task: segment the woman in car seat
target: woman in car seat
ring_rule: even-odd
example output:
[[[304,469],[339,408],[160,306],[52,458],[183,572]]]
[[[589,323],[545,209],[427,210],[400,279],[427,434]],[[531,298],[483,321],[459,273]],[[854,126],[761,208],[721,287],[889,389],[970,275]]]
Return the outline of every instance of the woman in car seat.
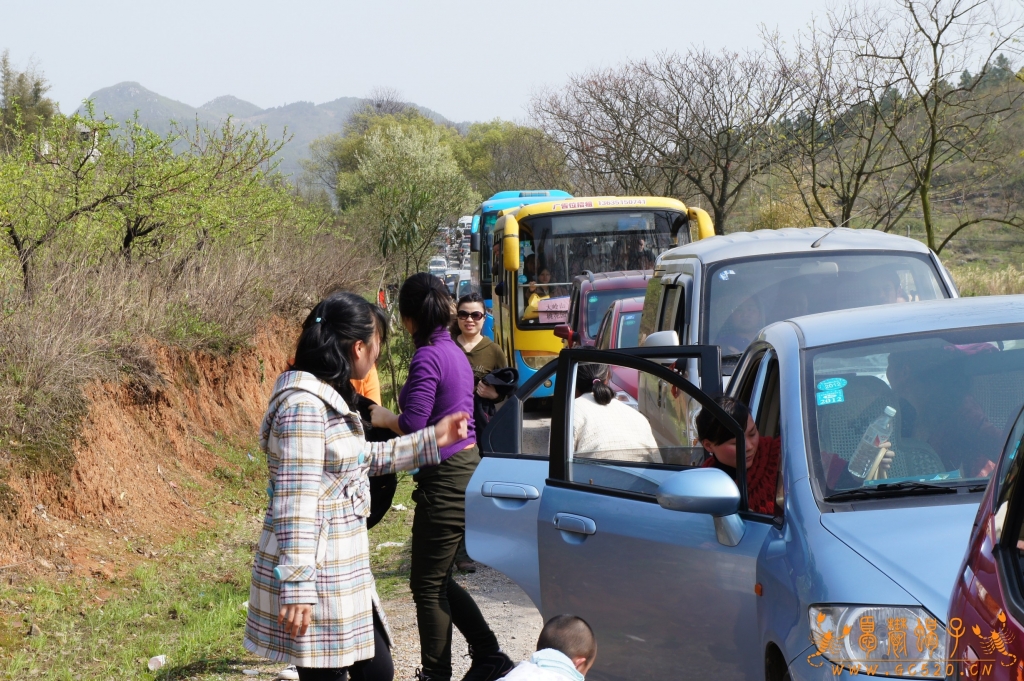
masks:
[[[761,437],[748,408],[745,404],[730,397],[716,398],[716,403],[738,423],[745,426],[745,460],[747,483],[748,510],[774,516],[777,481],[780,463],[781,437]],[[710,456],[701,466],[714,467],[726,472],[736,481],[736,437],[706,409],[702,409],[696,418],[697,438]]]
[[[741,354],[754,339],[764,324],[763,314],[757,297],[753,295],[739,302],[717,335],[716,344],[721,346],[723,355]]]
[[[577,368],[573,409],[574,454],[583,458],[640,461],[651,463],[661,463],[662,459],[649,422],[639,411],[616,399],[615,392],[607,383],[609,372],[608,366],[603,364],[580,364]]]
[[[994,345],[983,344],[976,346],[949,346],[934,349],[890,354],[886,378],[899,400],[900,436],[929,444],[941,461],[945,471],[959,470],[964,477],[987,477],[993,471],[1004,441],[1003,432],[989,421],[984,411],[969,392],[972,382],[964,366],[970,356],[999,351]]]
[[[751,511],[773,516],[776,509],[776,499],[781,453],[781,437],[769,437],[760,435],[747,405],[731,397],[721,396],[715,402],[739,424],[745,424],[745,463],[747,482],[748,507]],[[736,481],[736,437],[706,409],[700,411],[696,418],[697,436],[702,446],[710,456],[701,467],[714,467],[724,471]],[[822,452],[823,464],[830,480],[829,485],[834,488],[838,485],[844,488],[859,486],[864,481],[855,481],[846,469],[847,462],[834,454]],[[881,460],[878,468],[883,474],[889,470],[895,455],[890,449]]]

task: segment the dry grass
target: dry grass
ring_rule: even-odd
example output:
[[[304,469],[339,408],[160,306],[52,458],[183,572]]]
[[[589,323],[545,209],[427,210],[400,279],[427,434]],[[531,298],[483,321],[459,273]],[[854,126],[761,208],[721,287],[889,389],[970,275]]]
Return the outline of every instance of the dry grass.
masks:
[[[0,449],[20,453],[23,460],[62,469],[84,405],[80,387],[89,380],[151,371],[143,341],[148,338],[185,348],[227,352],[245,344],[261,322],[272,316],[299,317],[326,293],[341,288],[364,290],[371,263],[348,238],[332,232],[311,236],[286,235],[269,238],[256,245],[222,242],[202,253],[163,262],[131,266],[116,258],[98,262],[88,254],[67,250],[37,264],[37,281],[45,282],[29,299],[22,294],[16,263],[0,260]]]
[[[951,273],[962,296],[1003,295],[1024,293],[1024,270],[1018,269],[1012,265],[1001,269],[993,269],[972,265],[950,268]]]

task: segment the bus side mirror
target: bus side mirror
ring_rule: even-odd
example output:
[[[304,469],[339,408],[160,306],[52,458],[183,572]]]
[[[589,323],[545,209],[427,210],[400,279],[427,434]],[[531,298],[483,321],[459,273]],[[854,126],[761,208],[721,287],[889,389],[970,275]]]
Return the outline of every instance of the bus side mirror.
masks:
[[[505,297],[506,289],[504,281],[499,281],[493,288],[493,293],[501,298]]]
[[[471,235],[470,244],[470,252],[480,252],[481,241],[479,232],[476,232]]]
[[[558,324],[553,330],[554,335],[567,341],[568,346],[572,347],[573,339],[573,329],[567,324]]]
[[[713,222],[709,214],[702,209],[698,208],[690,207],[687,212],[689,219],[697,223],[698,241],[715,235],[715,231]]]
[[[519,225],[515,217],[511,215],[507,215],[499,218],[499,224],[496,224],[496,231],[502,229],[502,239],[503,265],[505,270],[511,272],[517,272],[520,267],[520,252]]]

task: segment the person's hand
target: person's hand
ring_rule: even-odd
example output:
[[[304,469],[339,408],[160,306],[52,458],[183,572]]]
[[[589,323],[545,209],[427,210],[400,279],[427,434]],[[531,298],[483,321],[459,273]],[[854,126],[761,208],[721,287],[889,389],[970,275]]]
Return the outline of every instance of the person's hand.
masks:
[[[891,467],[896,454],[890,443],[886,442],[879,446],[887,449],[880,462],[877,471],[877,478],[886,477]],[[883,474],[887,474],[884,477]]]
[[[482,398],[492,400],[496,400],[500,398],[495,387],[481,381],[477,383],[476,394]]]
[[[468,438],[468,426],[469,414],[464,412],[456,412],[441,419],[435,426],[435,436],[437,448],[441,448],[464,439]]]
[[[371,425],[378,428],[384,428],[394,430],[393,426],[397,420],[397,416],[388,409],[382,406],[374,404],[369,406],[371,413]]]
[[[537,288],[537,283],[534,281],[530,281],[528,285],[528,289],[530,293],[532,293],[536,292]]]
[[[278,624],[283,625],[286,633],[297,639],[305,634],[310,624],[313,608],[312,604],[291,604],[282,606],[279,613]]]

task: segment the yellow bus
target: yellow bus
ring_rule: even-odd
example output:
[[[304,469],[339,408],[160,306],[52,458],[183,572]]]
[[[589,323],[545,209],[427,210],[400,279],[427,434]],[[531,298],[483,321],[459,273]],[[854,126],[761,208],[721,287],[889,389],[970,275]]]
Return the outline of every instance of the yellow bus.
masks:
[[[653,269],[657,256],[670,247],[691,242],[691,221],[697,238],[714,235],[713,224],[708,213],[671,198],[603,196],[560,199],[501,211],[495,226],[492,254],[494,337],[520,375],[520,384],[524,383],[540,368],[557,357],[563,342],[553,334],[554,326],[566,321],[572,278],[578,274]],[[533,393],[533,397],[549,397],[553,392],[549,382]]]

